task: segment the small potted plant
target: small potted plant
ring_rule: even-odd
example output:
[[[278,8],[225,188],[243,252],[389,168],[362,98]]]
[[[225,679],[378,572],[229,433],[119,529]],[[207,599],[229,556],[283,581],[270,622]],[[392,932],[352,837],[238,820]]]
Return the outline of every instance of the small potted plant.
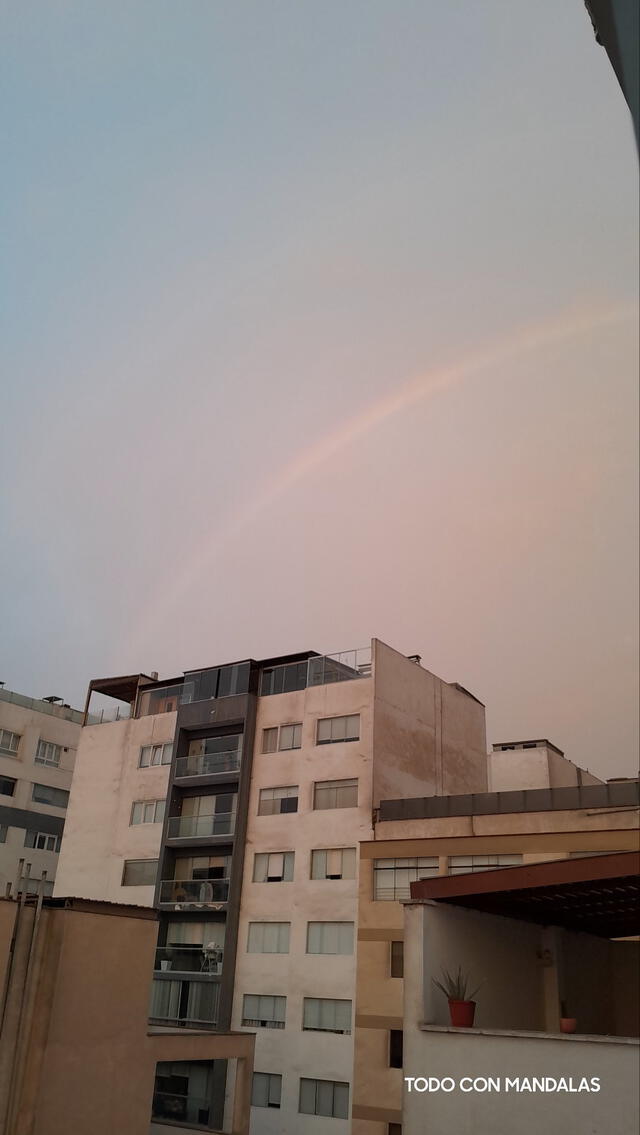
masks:
[[[576,1032],[577,1020],[575,1017],[570,1017],[568,1014],[566,1001],[562,1000],[560,1004],[560,1009],[561,1013],[560,1020],[560,1031],[567,1034]]]
[[[462,1028],[473,1028],[476,1004],[474,999],[482,984],[476,987],[474,991],[469,991],[470,984],[468,975],[464,974],[460,965],[454,975],[445,970],[442,971],[442,982],[432,978],[433,983],[447,998],[449,1006],[451,1026]]]

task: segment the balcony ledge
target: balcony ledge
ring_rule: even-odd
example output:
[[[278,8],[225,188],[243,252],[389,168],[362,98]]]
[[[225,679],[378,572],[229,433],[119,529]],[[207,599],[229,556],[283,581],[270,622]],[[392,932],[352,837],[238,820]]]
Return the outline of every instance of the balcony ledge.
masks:
[[[419,1023],[420,1031],[428,1032],[447,1033],[482,1036],[500,1036],[547,1040],[556,1040],[587,1043],[605,1043],[640,1046],[640,1038],[593,1034],[567,1033],[555,1033],[542,1031],[485,1029],[479,1028],[456,1028],[452,1026],[444,1026],[425,1023]]]

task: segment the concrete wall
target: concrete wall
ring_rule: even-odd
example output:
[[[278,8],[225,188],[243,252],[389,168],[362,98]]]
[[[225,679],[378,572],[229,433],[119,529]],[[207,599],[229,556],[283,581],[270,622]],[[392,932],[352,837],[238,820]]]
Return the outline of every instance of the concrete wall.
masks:
[[[127,859],[158,858],[162,831],[161,823],[130,826],[131,805],[134,800],[164,799],[167,793],[169,766],[138,768],[140,748],[145,745],[172,742],[177,718],[175,712],[84,727],[79,745],[55,889],[55,896],[72,896],[140,905],[152,905],[154,887],[122,886],[123,863]]]
[[[499,1135],[537,1135],[541,1130],[550,1135],[587,1131],[592,1135],[629,1135],[637,1129],[638,1101],[638,1044],[615,1039],[568,1036],[560,1038],[507,1031],[482,1032],[499,1009],[502,1020],[527,1019],[531,1013],[532,968],[528,955],[527,934],[514,934],[513,920],[481,915],[468,911],[449,909],[444,912],[435,904],[405,906],[404,1053],[404,1076],[451,1077],[457,1085],[452,1092],[430,1091],[422,1093],[403,1091],[403,1135],[451,1135],[478,1135],[479,1131]],[[490,984],[478,996],[478,1028],[465,1033],[435,1025],[430,1032],[423,1029],[424,1007],[442,1019],[442,1007],[434,1003],[428,988],[443,945],[457,923],[459,933],[448,959],[450,965],[460,959],[488,974]],[[541,1093],[504,1091],[506,1077],[573,1077],[576,1088],[582,1078],[600,1077],[600,1092]],[[500,1077],[502,1091],[463,1092],[460,1088],[461,1077]],[[518,976],[503,953],[503,934],[523,964],[522,985],[513,985]],[[494,923],[495,964],[486,951],[489,923]],[[525,998],[522,1007],[511,1007],[505,995],[510,984],[513,999]],[[472,949],[467,942],[472,927],[474,936]],[[505,990],[496,987],[503,979]],[[541,932],[535,925],[528,930]]]
[[[66,790],[70,789],[75,758],[81,730],[79,725],[56,715],[6,701],[0,698],[0,728],[19,734],[21,738],[16,758],[0,754],[0,775],[18,780],[13,796],[0,796],[0,821],[8,827],[6,842],[0,845],[0,893],[4,893],[6,884],[14,882],[19,861],[22,857],[31,864],[31,875],[39,878],[45,870],[48,879],[54,880],[59,858],[57,853],[25,847],[26,824],[37,831],[43,829],[38,817],[56,817],[62,820],[66,817],[66,809],[32,802],[32,784],[38,783]],[[41,739],[61,746],[60,765],[56,767],[35,763],[38,743]],[[28,821],[20,812],[34,813]]]
[[[603,783],[599,778],[583,769],[549,746],[540,745],[532,749],[514,749],[494,751],[488,755],[488,782],[490,791],[512,791],[542,788],[557,788],[585,784],[599,784]]]
[[[149,986],[157,928],[155,918],[139,911],[89,905],[85,908],[45,907],[42,912],[24,1004],[19,1014],[21,982],[12,980],[0,1040],[0,1131],[5,1135],[140,1135],[149,1129],[156,1062],[166,1060],[239,1059],[242,1065],[237,1081],[234,1134],[247,1135],[253,1037],[148,1030]],[[21,913],[18,962],[26,960],[35,911],[32,905]],[[0,949],[6,936],[3,932],[17,905],[0,901]],[[8,1124],[4,1122],[7,1103],[7,1070],[12,1071],[15,1096]],[[22,1033],[16,1033],[17,1019],[22,1021]]]
[[[384,799],[485,791],[487,786],[486,759],[486,735],[484,707],[471,696],[448,684],[378,640],[374,640],[374,664],[375,686],[373,734],[374,774],[373,786],[374,806]]]
[[[353,1036],[302,1030],[303,997],[331,997],[355,1000],[355,932],[353,956],[306,955],[307,922],[312,921],[357,921],[357,880],[310,880],[311,851],[315,848],[353,847],[372,836],[372,678],[367,678],[259,698],[239,931],[232,1028],[241,1029],[242,1003],[244,993],[278,994],[287,996],[286,1026],[284,1030],[258,1029],[256,1037],[255,1070],[283,1075],[281,1109],[252,1108],[252,1132],[256,1135],[300,1135],[324,1131],[329,1123],[335,1135],[348,1135],[349,1121],[302,1115],[298,1111],[300,1076],[352,1083]],[[249,921],[290,921],[290,953],[282,955],[246,953]],[[358,807],[313,811],[313,784],[319,780],[358,778]],[[295,850],[294,881],[284,883],[252,883],[254,853]],[[317,746],[316,725],[318,718],[360,713],[360,741]],[[298,813],[269,816],[257,816],[260,788],[299,785]],[[262,732],[264,728],[302,721],[302,749],[270,754],[262,754]]]

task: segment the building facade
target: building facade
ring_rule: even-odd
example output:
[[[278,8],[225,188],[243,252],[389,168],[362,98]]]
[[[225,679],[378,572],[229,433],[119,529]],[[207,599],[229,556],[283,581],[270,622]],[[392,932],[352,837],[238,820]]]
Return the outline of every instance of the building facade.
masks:
[[[129,718],[86,725],[82,734],[55,894],[158,907],[160,919],[149,1012],[154,1025],[256,1032],[252,1130],[261,1134],[316,1132],[330,1116],[336,1135],[350,1130],[355,1004],[359,842],[372,839],[377,808],[383,799],[487,790],[484,706],[459,685],[444,681],[374,638],[369,649],[324,657],[311,652],[259,661],[249,660],[189,672],[168,683],[141,675],[91,682],[90,692],[120,698],[129,708]]]
[[[8,885],[15,889],[35,887],[35,881],[45,877],[44,892],[51,894],[57,867],[77,747],[84,715],[57,699],[34,699],[0,687],[0,893],[4,893]]]
[[[640,799],[637,780],[429,798],[382,801],[372,841],[361,843],[360,856],[353,1116],[352,1135],[401,1135],[403,1097],[404,904],[409,900],[411,885],[419,880],[472,875],[481,872],[548,861],[597,856],[607,852],[632,851],[638,847]],[[514,755],[517,776],[522,772],[520,750],[508,750],[504,754]]]

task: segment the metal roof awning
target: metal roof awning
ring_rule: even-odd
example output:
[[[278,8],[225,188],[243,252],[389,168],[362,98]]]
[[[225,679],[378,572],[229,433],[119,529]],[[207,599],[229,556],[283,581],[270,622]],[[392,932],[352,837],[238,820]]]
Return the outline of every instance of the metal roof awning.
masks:
[[[551,925],[608,938],[626,937],[640,934],[640,852],[624,852],[592,857],[575,858],[516,867],[421,880],[411,884],[411,901],[434,900],[477,910],[482,912],[545,925]]]
[[[88,694],[95,692],[131,704],[135,699],[140,681],[152,683],[153,679],[143,674],[136,674],[100,679],[92,679],[89,684]]]

